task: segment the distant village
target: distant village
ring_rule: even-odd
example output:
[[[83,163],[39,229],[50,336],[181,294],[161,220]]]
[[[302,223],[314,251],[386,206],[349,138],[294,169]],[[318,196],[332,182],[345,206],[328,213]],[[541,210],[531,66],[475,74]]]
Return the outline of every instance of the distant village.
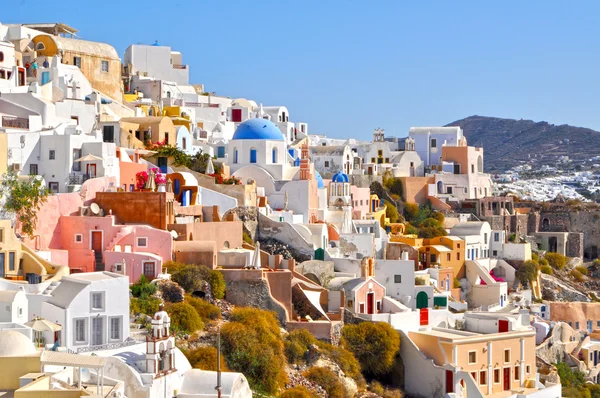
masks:
[[[484,172],[484,149],[469,145],[460,127],[412,127],[405,138],[387,137],[383,129],[374,129],[371,141],[332,138],[316,133],[282,104],[263,104],[256,99],[222,97],[189,80],[190,67],[177,49],[157,42],[130,45],[121,57],[110,44],[79,39],[75,28],[61,23],[0,25],[0,204],[0,395],[8,397],[68,397],[187,398],[272,396],[291,397],[468,397],[561,398],[567,389],[592,390],[600,380],[600,305],[593,279],[600,276],[598,257],[600,210],[559,188],[546,196],[520,195],[495,183],[515,184],[522,168],[498,177]],[[580,384],[566,383],[565,374],[580,376]]]

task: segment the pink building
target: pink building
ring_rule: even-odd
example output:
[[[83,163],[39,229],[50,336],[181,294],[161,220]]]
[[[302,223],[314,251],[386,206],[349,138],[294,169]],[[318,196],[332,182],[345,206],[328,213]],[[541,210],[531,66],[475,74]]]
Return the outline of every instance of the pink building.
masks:
[[[68,262],[71,272],[89,272],[105,270],[129,276],[130,282],[135,283],[143,273],[149,280],[155,278],[161,271],[163,262],[172,260],[173,240],[170,232],[143,225],[115,225],[115,217],[110,215],[104,217],[82,216],[63,216],[60,220],[60,231],[61,249],[69,251]]]
[[[363,188],[351,185],[351,193],[353,209],[353,219],[361,219],[369,212],[370,188]]]

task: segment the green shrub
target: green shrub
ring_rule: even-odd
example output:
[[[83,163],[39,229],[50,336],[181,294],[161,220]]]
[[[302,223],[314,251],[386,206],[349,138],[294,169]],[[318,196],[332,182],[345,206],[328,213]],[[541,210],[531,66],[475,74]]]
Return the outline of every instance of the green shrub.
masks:
[[[166,302],[175,303],[182,302],[184,299],[184,295],[182,290],[180,286],[172,281],[161,281],[158,285],[162,297]]]
[[[203,265],[189,264],[185,264],[173,262],[168,263],[169,268],[167,268],[171,274],[171,279],[182,287],[186,292],[190,293],[201,289],[203,281],[207,281],[211,269]]]
[[[575,269],[570,272],[571,278],[572,276],[574,280],[578,282],[582,282],[584,281],[584,277],[583,276],[578,270]]]
[[[217,306],[210,303],[205,300],[188,295],[185,296],[185,301],[193,307],[201,318],[204,323],[208,322],[212,320],[216,320],[221,318],[221,311]]]
[[[155,297],[139,298],[133,297],[130,301],[130,312],[134,314],[143,314],[147,315],[152,316],[159,310],[159,305],[161,304],[161,300]]]
[[[312,398],[317,396],[314,394],[304,386],[295,386],[297,387],[290,388],[286,390],[278,396],[280,397],[278,398]]]
[[[393,329],[388,323],[378,322],[365,322],[357,325],[345,325],[342,330],[342,343],[344,347],[351,351],[359,362],[364,373],[374,376],[387,374],[391,369],[400,347],[400,338],[398,332]]]
[[[220,271],[214,270],[210,270],[208,274],[207,281],[210,284],[213,296],[216,299],[223,299],[225,294],[226,287],[226,283],[223,275]]]
[[[317,343],[317,339],[309,332],[305,329],[300,329],[289,332],[284,341],[284,348],[287,359],[289,363],[297,363],[303,361],[306,353],[310,346]]]
[[[391,177],[389,178],[384,178],[383,184],[386,189],[393,195],[402,196],[403,192],[403,188],[401,180],[398,178]]]
[[[185,355],[193,368],[205,370],[210,371],[217,371],[217,361],[218,353],[216,348],[212,346],[207,346],[205,347],[199,347],[195,349],[185,352]],[[223,356],[221,356],[221,371],[228,371],[227,365]]]
[[[382,384],[377,381],[373,381],[369,387],[369,391],[374,393],[383,398],[402,398],[403,396],[399,390],[395,389],[389,389],[385,388]]]
[[[254,245],[254,242],[249,234],[245,231],[243,231],[243,241],[249,244]]]
[[[554,272],[552,268],[548,265],[542,265],[541,268],[541,272],[545,274],[552,275],[553,275]]]
[[[548,259],[547,261],[544,257],[543,259],[539,260],[539,264],[543,266],[545,265],[549,266],[549,264]]]
[[[415,277],[415,285],[422,286],[426,284],[426,281],[424,277]]]
[[[461,286],[460,282],[458,278],[454,277],[453,286],[455,288],[461,288]]]
[[[134,284],[130,288],[133,296],[136,297],[147,298],[151,296],[156,293],[157,289],[156,285],[149,283],[145,275],[141,275],[140,279]]]
[[[546,253],[544,257],[552,268],[560,270],[564,269],[566,265],[566,257],[558,253]]]
[[[386,201],[386,217],[390,219],[389,220],[390,223],[394,223],[398,222],[399,216],[397,209],[390,201]]]
[[[168,305],[167,312],[169,313],[171,320],[171,327],[176,331],[192,333],[204,328],[204,324],[200,318],[194,307],[189,304],[184,302]]]
[[[587,267],[583,266],[578,266],[574,268],[583,275],[587,275],[588,274],[588,270]]]
[[[287,379],[285,370],[286,362],[278,321],[274,312],[250,308],[238,307],[232,311],[229,322],[224,325],[221,330],[223,351],[229,368],[233,371],[243,372],[253,389],[268,394],[274,394],[283,386]]]
[[[532,260],[538,262],[539,262],[539,257],[538,253],[534,252],[532,252]]]
[[[330,398],[344,398],[344,390],[342,385],[339,379],[335,373],[328,368],[320,367],[312,367],[302,374],[304,375],[308,380],[322,387]]]

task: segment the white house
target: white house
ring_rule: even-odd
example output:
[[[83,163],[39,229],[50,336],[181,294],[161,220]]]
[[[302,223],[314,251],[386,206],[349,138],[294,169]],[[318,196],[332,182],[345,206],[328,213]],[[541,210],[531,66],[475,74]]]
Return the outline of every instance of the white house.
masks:
[[[28,299],[22,287],[21,289],[12,291],[0,291],[0,322],[5,323],[13,323],[22,324],[28,321]]]
[[[491,225],[487,222],[470,222],[461,222],[455,225],[450,231],[449,235],[458,237],[464,240],[466,247],[466,260],[473,260],[490,257],[490,241],[492,237]]]
[[[135,44],[128,47],[125,52],[124,60],[124,64],[128,69],[128,73],[132,75],[139,74],[157,79],[170,81],[184,85],[189,84],[189,66],[183,64],[181,52],[173,51],[170,46],[163,46],[156,44],[150,45]]]
[[[386,294],[396,300],[410,308],[415,308],[415,280],[414,261],[408,259],[408,253],[404,253],[403,259],[399,260],[376,260],[375,265],[375,279],[386,288]]]
[[[445,145],[457,146],[463,136],[463,131],[459,126],[453,127],[411,127],[409,131],[409,137],[414,140],[414,147],[419,156],[424,162],[425,168],[434,164],[438,164],[442,154],[442,146]]]
[[[42,318],[58,322],[63,326],[60,339],[60,346],[75,351],[84,349],[88,350],[92,347],[99,349],[111,343],[121,343],[129,338],[129,277],[109,272],[91,272],[71,275],[67,277],[63,277],[58,287],[54,289],[48,302],[42,303]]]

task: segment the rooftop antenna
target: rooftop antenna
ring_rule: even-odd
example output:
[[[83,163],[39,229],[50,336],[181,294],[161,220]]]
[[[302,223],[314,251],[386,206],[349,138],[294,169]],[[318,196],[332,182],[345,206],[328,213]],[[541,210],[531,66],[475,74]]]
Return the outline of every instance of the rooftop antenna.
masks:
[[[217,385],[215,388],[217,391],[217,398],[221,398],[222,387],[221,384],[221,369],[220,365],[221,357],[221,347],[220,330],[220,326],[218,327],[217,340]]]

